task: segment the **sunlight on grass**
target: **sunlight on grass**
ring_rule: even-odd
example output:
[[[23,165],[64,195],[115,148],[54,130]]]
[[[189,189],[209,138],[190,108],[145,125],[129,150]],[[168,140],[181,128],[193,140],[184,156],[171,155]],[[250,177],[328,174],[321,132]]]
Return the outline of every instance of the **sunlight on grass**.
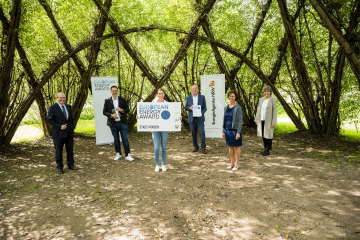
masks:
[[[294,132],[298,130],[292,122],[279,122],[275,127],[275,134],[279,134],[288,133]]]
[[[78,133],[89,135],[95,135],[95,120],[79,120],[76,127],[75,132]]]
[[[298,130],[292,122],[279,122],[275,127],[275,134],[289,133],[294,132]]]
[[[342,129],[340,133],[340,135],[346,138],[347,140],[356,142],[360,142],[360,132],[358,132],[354,129]]]
[[[30,142],[35,141],[44,137],[44,136],[42,133],[41,135],[37,135],[33,137],[27,137],[15,140],[14,138],[11,142],[12,143],[29,143],[30,145]]]

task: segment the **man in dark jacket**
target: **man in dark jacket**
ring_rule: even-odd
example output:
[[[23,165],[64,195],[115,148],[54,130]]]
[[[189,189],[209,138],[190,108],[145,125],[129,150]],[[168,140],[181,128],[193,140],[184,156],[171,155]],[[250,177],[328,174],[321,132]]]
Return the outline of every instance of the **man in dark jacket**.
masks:
[[[105,100],[103,111],[103,115],[108,117],[107,121],[107,125],[109,126],[111,131],[114,138],[114,143],[116,155],[114,160],[119,160],[121,157],[121,150],[119,134],[120,133],[125,153],[125,159],[129,161],[134,161],[130,154],[130,148],[128,140],[128,134],[127,119],[125,114],[129,112],[129,108],[127,103],[125,99],[119,96],[118,95],[118,86],[112,86],[111,91],[112,97]]]
[[[56,152],[55,159],[57,164],[58,174],[64,174],[63,167],[63,161],[62,156],[64,143],[65,144],[67,157],[67,164],[69,169],[74,170],[78,169],[74,166],[73,149],[74,124],[71,106],[65,103],[66,101],[66,97],[64,93],[60,92],[56,95],[57,99],[57,103],[49,107],[47,115],[47,121],[52,127],[52,134],[54,145]]]
[[[193,85],[191,89],[192,95],[188,96],[186,99],[185,110],[189,112],[188,115],[188,123],[189,123],[192,135],[193,145],[194,149],[191,151],[196,152],[199,150],[199,146],[197,140],[197,128],[199,131],[199,133],[201,141],[201,149],[202,153],[206,154],[207,153],[205,140],[205,132],[204,127],[205,117],[204,115],[207,110],[205,96],[198,94],[199,89],[198,89],[197,85]],[[201,116],[193,116],[193,106],[197,106],[200,105],[201,107]]]

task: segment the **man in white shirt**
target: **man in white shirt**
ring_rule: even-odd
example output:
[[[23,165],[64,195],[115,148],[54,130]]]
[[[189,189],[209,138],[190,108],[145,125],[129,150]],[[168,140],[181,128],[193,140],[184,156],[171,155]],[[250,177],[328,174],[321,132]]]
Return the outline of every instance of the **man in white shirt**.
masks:
[[[107,125],[110,127],[112,134],[114,138],[114,143],[116,155],[114,160],[119,160],[121,157],[121,150],[119,133],[120,133],[125,153],[125,159],[129,161],[134,161],[130,153],[130,148],[128,138],[128,134],[127,119],[125,114],[129,112],[129,108],[126,100],[122,97],[118,96],[118,86],[112,86],[111,91],[112,97],[105,100],[103,111],[103,115],[108,117],[107,121]]]

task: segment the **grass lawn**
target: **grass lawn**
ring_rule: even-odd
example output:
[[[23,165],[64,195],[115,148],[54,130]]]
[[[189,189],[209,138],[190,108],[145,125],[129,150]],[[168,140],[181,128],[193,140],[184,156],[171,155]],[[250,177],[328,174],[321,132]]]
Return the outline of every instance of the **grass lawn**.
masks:
[[[294,132],[298,130],[292,122],[278,122],[278,123],[275,127],[275,131],[274,129],[275,134],[279,134],[288,133]]]
[[[95,121],[94,119],[92,120],[79,120],[76,127],[75,131],[76,133],[80,133],[88,135],[95,135]]]
[[[76,133],[80,133],[88,135],[95,135],[95,121],[94,119],[92,120],[79,120],[77,126],[75,130]],[[293,123],[291,122],[279,122],[277,126],[276,124],[275,130],[275,134],[278,134],[289,133],[297,131],[297,129]],[[356,132],[356,130],[354,129],[345,129],[341,130],[340,135],[346,138],[347,140],[355,142],[360,142],[360,133]],[[25,139],[20,140],[22,141],[28,141],[35,140],[42,137],[35,137],[37,138]],[[42,127],[39,125],[34,124],[32,125],[28,125],[31,126]]]
[[[340,131],[340,135],[345,137],[347,140],[355,142],[360,142],[360,133],[355,130],[357,129],[344,129]]]

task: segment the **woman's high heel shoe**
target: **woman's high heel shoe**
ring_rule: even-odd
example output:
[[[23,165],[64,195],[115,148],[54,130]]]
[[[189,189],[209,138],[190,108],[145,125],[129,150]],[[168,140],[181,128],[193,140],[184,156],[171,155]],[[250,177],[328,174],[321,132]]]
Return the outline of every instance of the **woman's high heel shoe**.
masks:
[[[233,166],[235,167],[231,169],[234,171],[238,170],[239,166],[239,164],[237,167]]]
[[[230,165],[226,168],[229,170],[233,168],[234,166],[235,165]]]

